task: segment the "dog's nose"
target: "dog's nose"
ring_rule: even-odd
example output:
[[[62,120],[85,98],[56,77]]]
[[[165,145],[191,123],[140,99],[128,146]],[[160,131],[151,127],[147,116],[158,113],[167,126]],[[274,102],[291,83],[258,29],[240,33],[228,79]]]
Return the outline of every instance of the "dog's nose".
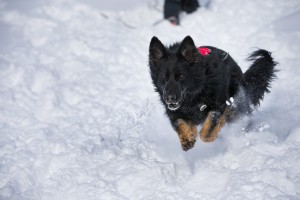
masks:
[[[172,103],[176,102],[176,95],[168,95],[166,99],[167,104],[168,103]]]

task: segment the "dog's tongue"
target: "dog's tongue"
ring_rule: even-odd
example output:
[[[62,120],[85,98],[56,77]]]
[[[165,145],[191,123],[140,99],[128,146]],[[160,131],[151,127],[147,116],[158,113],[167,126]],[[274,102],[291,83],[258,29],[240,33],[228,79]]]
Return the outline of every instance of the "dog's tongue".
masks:
[[[198,50],[201,55],[206,56],[210,54],[211,53],[211,49],[203,47],[199,47]]]

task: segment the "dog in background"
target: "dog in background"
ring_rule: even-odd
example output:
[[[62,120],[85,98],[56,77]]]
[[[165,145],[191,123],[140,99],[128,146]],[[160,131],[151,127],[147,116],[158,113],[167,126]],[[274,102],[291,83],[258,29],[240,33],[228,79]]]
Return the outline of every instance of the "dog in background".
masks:
[[[253,63],[244,74],[238,65],[228,53],[220,49],[210,46],[196,47],[193,40],[190,36],[186,36],[182,41],[169,46],[164,46],[157,37],[153,37],[150,43],[149,52],[149,63],[151,76],[155,91],[159,93],[160,99],[165,107],[167,116],[169,117],[171,124],[177,133],[184,151],[191,149],[194,145],[198,134],[197,125],[202,124],[200,135],[201,140],[205,142],[211,142],[216,139],[221,128],[227,122],[231,122],[240,117],[251,113],[253,109],[258,106],[263,98],[265,93],[269,92],[270,84],[275,77],[275,67],[277,64],[273,59],[270,52],[260,49],[253,52],[247,59]]]

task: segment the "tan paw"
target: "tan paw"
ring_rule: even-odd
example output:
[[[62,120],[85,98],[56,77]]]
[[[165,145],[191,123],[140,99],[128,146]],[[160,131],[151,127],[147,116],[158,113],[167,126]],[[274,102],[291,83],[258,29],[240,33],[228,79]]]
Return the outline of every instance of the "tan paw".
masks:
[[[186,122],[185,121],[180,119],[179,121],[178,119],[178,124],[177,131],[180,141],[181,145],[183,150],[186,151],[192,148],[193,148],[194,144],[195,144],[197,135],[197,130],[196,126]]]
[[[191,140],[193,141],[187,140],[183,140],[179,141],[181,142],[182,149],[185,151],[187,151],[192,148],[193,148],[196,141],[197,140]]]

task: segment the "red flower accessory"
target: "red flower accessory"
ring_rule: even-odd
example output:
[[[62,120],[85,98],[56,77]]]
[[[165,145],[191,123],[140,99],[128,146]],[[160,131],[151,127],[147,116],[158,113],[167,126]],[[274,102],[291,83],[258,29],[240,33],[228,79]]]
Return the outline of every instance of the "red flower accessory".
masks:
[[[206,56],[210,54],[211,53],[211,49],[203,47],[199,47],[198,50],[201,55]]]

